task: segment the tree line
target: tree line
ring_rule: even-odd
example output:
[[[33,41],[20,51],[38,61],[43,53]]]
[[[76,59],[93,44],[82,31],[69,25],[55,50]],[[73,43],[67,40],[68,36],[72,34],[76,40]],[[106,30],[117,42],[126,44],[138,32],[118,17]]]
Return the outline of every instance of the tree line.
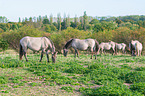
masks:
[[[53,41],[56,45],[57,50],[61,50],[63,45],[71,38],[81,38],[79,39],[92,38],[96,39],[100,42],[111,40],[118,42],[122,42],[127,43],[132,39],[137,39],[141,41],[143,44],[145,41],[145,16],[143,15],[132,15],[128,16],[110,17],[112,16],[104,17],[97,17],[87,16],[86,10],[83,15],[79,17],[75,16],[74,18],[70,18],[70,15],[66,16],[66,14],[65,13],[62,19],[61,14],[57,14],[57,17],[53,17],[53,15],[47,16],[42,16],[25,18],[21,19],[20,17],[18,22],[8,22],[8,18],[0,16],[0,37],[1,37],[0,41],[5,43],[0,45],[5,45],[8,41],[9,46],[10,46],[15,49],[16,49],[20,46],[18,46],[19,41],[22,37],[27,35],[32,36],[46,36],[52,39]]]
[[[107,30],[111,30],[115,29],[119,27],[127,27],[133,30],[141,27],[145,27],[145,16],[143,15],[132,15],[128,16],[110,17],[112,16],[104,17],[95,17],[87,16],[86,11],[85,11],[83,15],[83,16],[78,17],[76,16],[73,18],[71,18],[65,14],[64,13],[63,19],[60,14],[57,14],[57,17],[53,17],[52,13],[49,17],[46,15],[47,16],[30,17],[28,18],[26,17],[22,19],[20,17],[18,22],[8,22],[8,19],[5,17],[0,16],[0,33],[5,32],[11,30],[16,30],[21,27],[25,25],[34,26],[35,28],[39,28],[44,31],[49,32],[56,31],[60,31],[66,29],[69,27],[75,28],[81,30],[87,30],[97,32]]]

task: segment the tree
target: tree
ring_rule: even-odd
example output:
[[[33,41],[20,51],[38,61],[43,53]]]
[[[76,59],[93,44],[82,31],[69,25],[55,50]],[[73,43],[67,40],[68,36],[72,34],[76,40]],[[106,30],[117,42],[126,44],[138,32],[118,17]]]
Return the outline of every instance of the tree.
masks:
[[[50,25],[52,25],[53,21],[53,15],[51,13],[50,18]]]
[[[115,21],[117,24],[121,24],[122,22],[122,21],[116,18]]]
[[[67,21],[66,14],[64,14],[64,18],[62,23],[61,24],[61,28],[62,30],[67,28]]]
[[[61,17],[60,13],[58,14],[57,15],[57,28],[60,32],[61,30]]]
[[[83,17],[83,29],[86,30],[87,28],[87,23],[88,23],[86,11],[85,10]]]
[[[8,19],[4,16],[0,16],[0,23],[7,23],[8,21]]]
[[[21,22],[21,18],[19,16],[19,24]]]
[[[68,17],[66,19],[66,26],[69,27],[70,27],[70,18],[68,14]]]
[[[44,24],[46,25],[42,25],[41,29],[46,32],[50,32],[49,33],[51,32],[51,28],[49,24]]]
[[[90,24],[94,24],[99,23],[99,20],[95,19],[94,19],[92,20],[91,20]]]
[[[42,23],[45,24],[49,24],[49,22],[48,18],[44,18],[46,19],[43,19]]]
[[[79,30],[82,30],[83,28],[83,17],[80,17],[80,25],[78,27]]]
[[[74,21],[74,28],[77,28],[78,24],[78,20],[77,16],[75,16]]]

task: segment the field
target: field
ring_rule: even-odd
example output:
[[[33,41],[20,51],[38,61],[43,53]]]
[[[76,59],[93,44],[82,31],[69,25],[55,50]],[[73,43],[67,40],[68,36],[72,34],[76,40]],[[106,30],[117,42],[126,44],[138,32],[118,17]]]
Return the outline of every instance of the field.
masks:
[[[98,96],[96,95],[103,96],[144,96],[145,94],[145,56],[138,57],[133,57],[127,54],[123,55],[119,55],[113,56],[110,54],[100,56],[100,55],[97,56],[97,60],[93,59],[90,59],[90,55],[86,54],[82,54],[81,53],[80,58],[74,58],[74,54],[69,54],[67,58],[66,58],[61,54],[57,55],[57,59],[55,64],[46,62],[46,57],[45,55],[42,61],[43,62],[38,62],[40,57],[40,54],[29,54],[28,56],[29,62],[25,62],[25,60],[23,57],[23,61],[19,61],[18,56],[19,58],[18,54],[9,54],[5,53],[7,54],[1,54],[0,57],[0,75],[0,95],[7,95],[5,96],[12,95],[26,95],[34,95],[38,96],[42,95],[53,96],[53,95],[58,96],[78,96],[85,95]]]

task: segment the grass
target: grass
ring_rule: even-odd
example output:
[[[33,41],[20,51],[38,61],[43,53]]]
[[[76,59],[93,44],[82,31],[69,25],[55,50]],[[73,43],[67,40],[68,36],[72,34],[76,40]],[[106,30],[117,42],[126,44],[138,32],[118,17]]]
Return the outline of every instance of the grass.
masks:
[[[100,94],[109,96],[116,95],[128,95],[135,96],[135,94],[140,95],[144,95],[143,91],[138,90],[144,87],[135,87],[137,86],[141,86],[141,82],[142,83],[144,84],[145,78],[145,65],[144,60],[145,62],[145,56],[137,57],[133,57],[129,55],[120,55],[112,56],[111,54],[107,54],[107,56],[101,55],[103,56],[97,56],[97,60],[93,59],[90,59],[90,55],[83,54],[79,56],[81,57],[79,58],[74,58],[74,55],[70,55],[66,58],[60,54],[60,55],[57,56],[57,59],[55,64],[46,62],[46,57],[45,55],[42,61],[43,62],[39,62],[40,54],[29,54],[28,57],[29,62],[25,62],[25,60],[23,57],[23,61],[19,61],[18,58],[19,57],[16,53],[15,55],[3,54],[5,55],[1,55],[0,62],[0,75],[1,73],[0,80],[0,95],[58,95],[56,96],[65,95],[63,96],[74,95],[78,96],[83,95],[95,95]],[[124,84],[128,84],[130,86],[128,86]]]

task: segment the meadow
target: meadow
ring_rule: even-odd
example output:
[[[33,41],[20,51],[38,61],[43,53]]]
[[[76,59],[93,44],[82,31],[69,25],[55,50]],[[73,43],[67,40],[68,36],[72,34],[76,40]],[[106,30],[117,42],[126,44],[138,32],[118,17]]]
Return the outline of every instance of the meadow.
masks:
[[[81,96],[85,95],[94,96],[144,96],[145,94],[145,56],[138,57],[138,56],[134,57],[127,54],[121,54],[113,56],[111,54],[107,54],[107,56],[103,55],[98,55],[97,60],[93,59],[90,59],[90,55],[86,54],[80,54],[80,58],[74,58],[74,54],[68,54],[67,58],[62,55],[63,54],[58,54],[57,58],[56,63],[52,63],[52,61],[49,63],[46,62],[46,57],[45,55],[42,61],[43,62],[39,62],[40,57],[40,53],[34,54],[28,54],[28,58],[29,62],[25,62],[25,58],[20,62],[18,54],[12,54],[7,53],[3,54],[0,54],[0,91],[0,95],[8,96],[11,95],[34,95],[38,96],[42,95],[53,96],[53,95],[60,96]]]

